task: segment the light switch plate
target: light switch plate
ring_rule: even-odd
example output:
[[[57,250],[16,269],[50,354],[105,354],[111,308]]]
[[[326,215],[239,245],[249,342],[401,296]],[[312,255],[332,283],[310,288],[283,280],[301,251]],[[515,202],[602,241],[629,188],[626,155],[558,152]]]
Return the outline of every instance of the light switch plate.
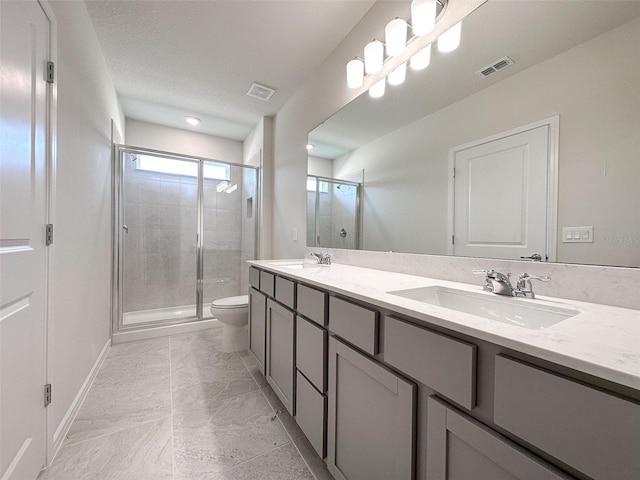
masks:
[[[593,226],[581,226],[576,227],[563,227],[562,233],[563,243],[593,243]]]

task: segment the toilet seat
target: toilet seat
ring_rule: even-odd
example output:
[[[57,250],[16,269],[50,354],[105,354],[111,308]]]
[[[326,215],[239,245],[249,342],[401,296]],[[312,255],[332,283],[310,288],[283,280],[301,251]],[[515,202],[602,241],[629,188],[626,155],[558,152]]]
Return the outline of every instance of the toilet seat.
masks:
[[[211,307],[217,309],[230,309],[248,307],[248,295],[239,295],[241,296],[228,297],[215,300],[212,302]]]

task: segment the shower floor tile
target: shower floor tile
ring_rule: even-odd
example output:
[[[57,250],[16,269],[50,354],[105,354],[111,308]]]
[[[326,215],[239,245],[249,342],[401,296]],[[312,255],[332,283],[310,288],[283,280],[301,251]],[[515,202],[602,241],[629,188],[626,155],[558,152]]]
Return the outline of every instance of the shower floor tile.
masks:
[[[232,480],[312,480],[332,480],[331,476],[317,457],[297,426],[259,372],[248,352],[224,353],[220,350],[222,329],[217,327],[208,330],[116,345],[112,347],[93,384],[53,464],[39,476],[39,480],[103,479]]]

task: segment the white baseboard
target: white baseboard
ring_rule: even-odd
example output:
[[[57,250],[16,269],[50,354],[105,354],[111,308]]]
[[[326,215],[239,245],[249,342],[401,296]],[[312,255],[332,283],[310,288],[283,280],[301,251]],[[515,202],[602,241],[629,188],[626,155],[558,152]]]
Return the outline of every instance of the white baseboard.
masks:
[[[52,440],[52,444],[48,450],[47,461],[47,465],[50,465],[58,452],[72,424],[90,389],[103,363],[106,358],[111,346],[111,341],[109,338],[103,348],[73,401],[67,411],[61,422],[54,432]]]
[[[217,319],[204,320],[173,325],[162,326],[137,330],[122,332],[117,332],[112,335],[112,344],[117,344],[146,339],[156,338],[170,335],[193,332],[223,326]]]

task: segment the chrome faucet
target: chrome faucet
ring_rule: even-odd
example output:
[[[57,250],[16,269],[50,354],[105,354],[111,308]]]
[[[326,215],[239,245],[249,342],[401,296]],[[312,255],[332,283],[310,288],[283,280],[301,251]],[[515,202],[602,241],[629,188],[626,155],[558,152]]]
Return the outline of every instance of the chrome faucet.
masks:
[[[318,264],[325,265],[331,265],[331,254],[313,253],[309,255],[316,258],[318,263]]]
[[[501,295],[514,296],[514,289],[510,282],[510,272],[506,275],[492,269],[490,270],[473,270],[474,274],[485,274],[485,283],[483,286],[483,290]]]
[[[546,282],[550,281],[551,277],[545,276],[529,275],[528,273],[524,273],[519,276],[516,288],[514,292],[514,296],[521,296],[527,298],[534,299],[535,295],[532,288],[531,280],[537,280],[541,281]]]
[[[505,275],[494,270],[473,270],[474,274],[485,274],[485,283],[483,286],[483,290],[502,295],[534,299],[535,295],[532,288],[531,280],[539,280],[547,283],[551,278],[547,276],[530,275],[526,273],[520,275],[515,288],[510,284],[510,272]]]

